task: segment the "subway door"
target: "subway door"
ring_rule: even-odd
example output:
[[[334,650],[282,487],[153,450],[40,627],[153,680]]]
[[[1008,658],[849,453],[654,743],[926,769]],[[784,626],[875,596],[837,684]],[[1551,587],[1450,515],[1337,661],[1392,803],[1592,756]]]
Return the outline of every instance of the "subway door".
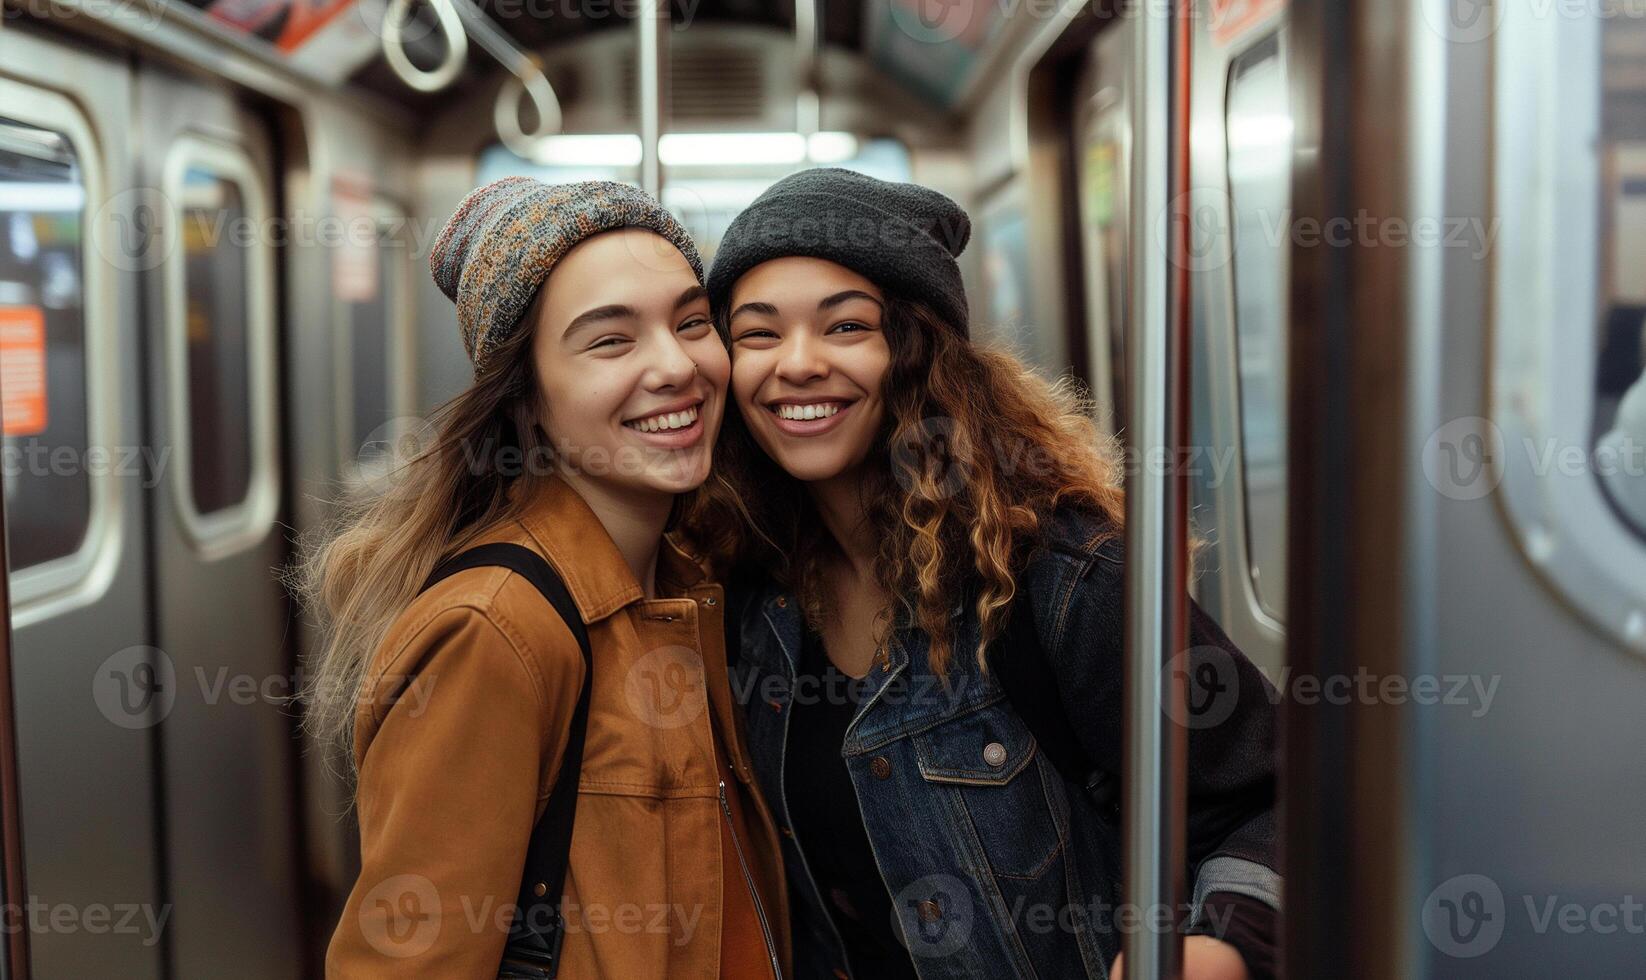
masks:
[[[33,977],[160,978],[167,914],[159,886],[153,722],[165,701],[147,628],[144,487],[149,480],[142,429],[137,287],[144,217],[128,171],[132,85],[127,65],[32,31],[12,20],[0,32],[0,393],[3,397],[5,502],[13,695],[16,714],[19,794],[27,893],[6,900],[31,903],[25,911]]]
[[[1485,26],[1447,22],[1442,44],[1427,20],[1420,36],[1448,72],[1445,121],[1414,112],[1447,155],[1424,154],[1421,184],[1447,205],[1420,233],[1430,236],[1428,283],[1438,284],[1443,303],[1414,334],[1410,387],[1421,394],[1407,451],[1420,460],[1410,551],[1434,578],[1411,583],[1414,606],[1428,614],[1424,667],[1453,681],[1420,728],[1428,770],[1418,852],[1427,856],[1411,894],[1424,976],[1639,976],[1646,951],[1646,765],[1646,469],[1646,211],[1640,205],[1646,128],[1646,23],[1603,6],[1553,18],[1530,5],[1500,5]],[[1450,695],[1463,677],[1468,695]]]
[[[1641,975],[1642,883],[1646,881],[1646,711],[1646,467],[1646,276],[1646,216],[1635,204],[1636,152],[1646,137],[1645,31],[1638,19],[1590,7],[1553,15],[1533,4],[1460,5],[1297,4],[1291,22],[1297,221],[1292,249],[1291,530],[1287,650],[1301,677],[1378,679],[1377,691],[1338,700],[1287,698],[1287,845],[1298,873],[1290,877],[1287,962],[1289,976],[1468,978]],[[1333,244],[1320,220],[1339,220]]]
[[[282,702],[295,688],[289,606],[274,572],[287,560],[279,524],[283,512],[278,402],[277,248],[286,236],[279,215],[270,136],[261,120],[237,100],[231,90],[144,67],[138,74],[138,114],[144,133],[143,174],[163,208],[164,261],[149,273],[145,293],[154,444],[171,457],[153,500],[156,646],[165,669],[175,680],[175,697],[160,727],[168,892],[174,906],[172,956],[177,977],[288,978],[301,972],[295,714]]]

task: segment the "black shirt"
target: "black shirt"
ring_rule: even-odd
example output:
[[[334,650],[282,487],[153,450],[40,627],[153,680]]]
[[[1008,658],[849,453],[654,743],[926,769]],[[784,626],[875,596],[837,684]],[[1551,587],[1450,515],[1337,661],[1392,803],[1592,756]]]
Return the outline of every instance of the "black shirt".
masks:
[[[806,630],[791,715],[784,781],[794,833],[827,909],[845,945],[854,977],[858,980],[913,980],[917,977],[910,955],[894,930],[891,900],[874,857],[851,780],[841,753],[847,727],[857,711],[866,683],[840,672],[829,660],[816,631]]]

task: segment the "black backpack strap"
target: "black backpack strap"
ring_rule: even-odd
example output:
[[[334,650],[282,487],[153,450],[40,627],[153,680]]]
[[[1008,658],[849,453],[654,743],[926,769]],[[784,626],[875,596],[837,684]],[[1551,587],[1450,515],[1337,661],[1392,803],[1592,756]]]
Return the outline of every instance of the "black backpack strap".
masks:
[[[991,665],[1016,713],[1024,721],[1042,751],[1066,781],[1083,789],[1096,805],[1100,816],[1113,823],[1120,821],[1120,785],[1118,776],[1091,761],[1078,739],[1060,698],[1058,680],[1047,660],[1035,628],[1031,601],[1025,596],[1012,604],[1006,630],[992,647]]]
[[[592,649],[581,615],[559,575],[543,557],[520,544],[494,543],[477,546],[443,561],[422,585],[424,590],[455,573],[477,567],[502,566],[518,574],[531,583],[553,607],[578,642],[586,668],[560,770],[543,813],[530,838],[516,912],[505,951],[505,959],[541,968],[543,976],[554,976],[565,930],[560,907],[564,890],[592,688]],[[531,976],[537,974],[505,971],[505,975]]]

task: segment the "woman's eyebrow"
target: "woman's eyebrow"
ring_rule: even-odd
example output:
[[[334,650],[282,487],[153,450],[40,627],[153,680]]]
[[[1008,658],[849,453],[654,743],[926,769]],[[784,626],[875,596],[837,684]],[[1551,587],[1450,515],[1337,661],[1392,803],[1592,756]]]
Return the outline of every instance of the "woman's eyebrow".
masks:
[[[772,316],[776,316],[778,311],[774,304],[762,302],[750,302],[738,305],[727,319],[734,319],[739,315],[746,312]]]
[[[571,321],[562,336],[562,340],[568,340],[578,330],[598,323],[614,319],[635,318],[639,315],[634,308],[626,305],[608,305],[591,309],[580,314]]]
[[[870,301],[883,310],[883,305],[881,301],[873,296],[861,290],[849,289],[827,296],[818,303],[818,311],[824,311],[854,299],[861,299]]]
[[[699,285],[695,285],[685,290],[675,302],[673,309],[677,310],[706,296],[707,292],[706,287]]]

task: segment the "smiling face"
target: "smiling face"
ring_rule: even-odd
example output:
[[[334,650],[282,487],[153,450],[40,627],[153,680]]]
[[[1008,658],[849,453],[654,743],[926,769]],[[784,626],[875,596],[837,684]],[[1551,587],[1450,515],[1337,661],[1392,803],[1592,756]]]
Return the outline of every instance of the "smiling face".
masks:
[[[606,492],[676,494],[696,488],[708,477],[714,440],[722,418],[729,367],[727,354],[710,321],[707,297],[685,256],[655,233],[630,227],[596,235],[576,245],[554,267],[538,294],[532,356],[546,411],[543,425],[568,483],[598,482]]]
[[[794,478],[808,482],[828,481],[856,469],[871,450],[886,412],[882,391],[892,355],[882,328],[884,297],[880,289],[859,274],[830,261],[808,257],[785,257],[760,264],[743,275],[733,287],[728,321],[732,352],[732,391],[753,438],[772,459]]]

